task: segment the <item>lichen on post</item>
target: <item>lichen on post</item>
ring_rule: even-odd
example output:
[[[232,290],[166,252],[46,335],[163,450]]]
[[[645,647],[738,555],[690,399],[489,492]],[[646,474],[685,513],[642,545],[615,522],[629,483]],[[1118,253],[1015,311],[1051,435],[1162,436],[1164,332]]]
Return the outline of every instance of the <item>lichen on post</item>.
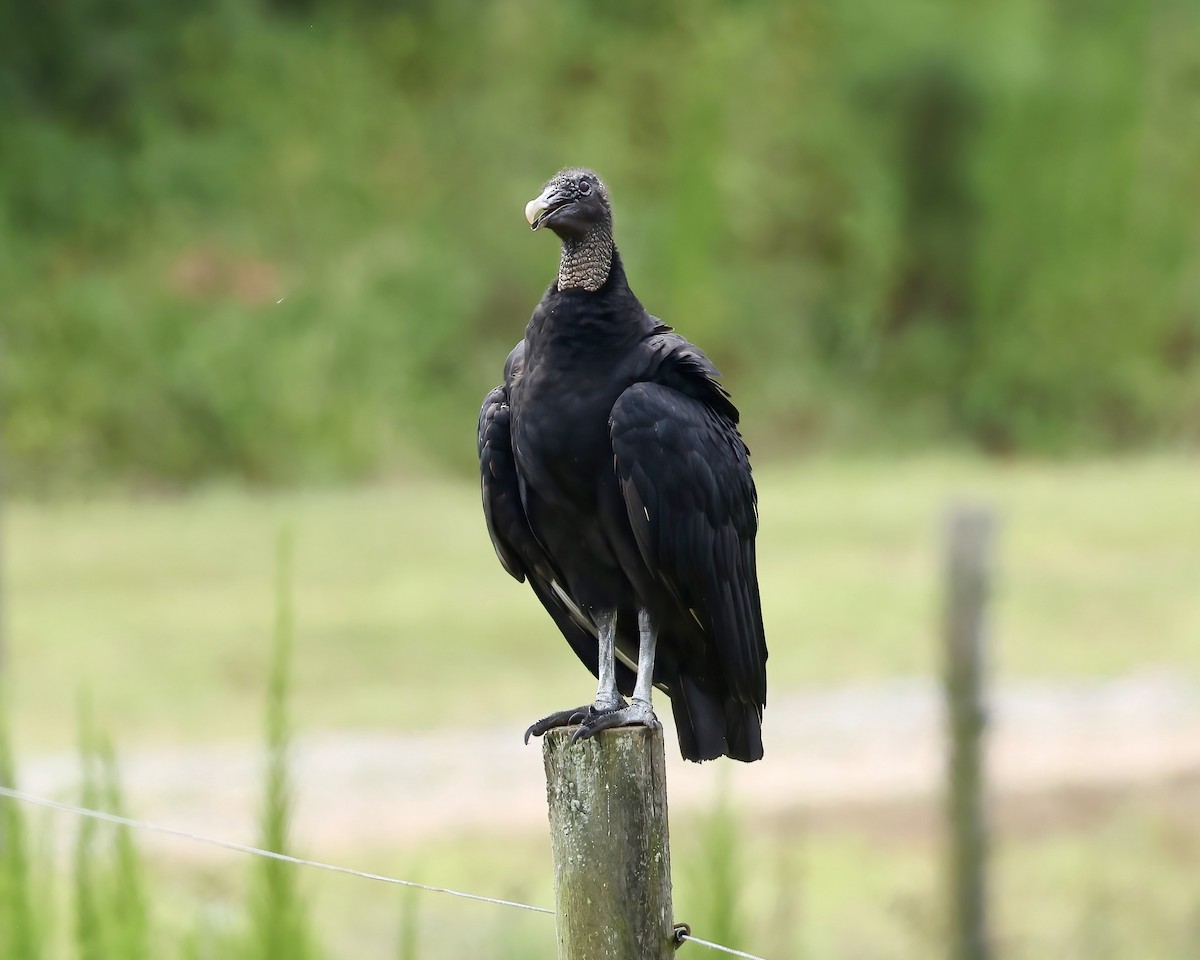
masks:
[[[559,960],[665,960],[674,954],[664,748],[662,730],[638,726],[603,731],[594,738],[569,745],[572,727],[548,732],[543,747],[553,854]]]

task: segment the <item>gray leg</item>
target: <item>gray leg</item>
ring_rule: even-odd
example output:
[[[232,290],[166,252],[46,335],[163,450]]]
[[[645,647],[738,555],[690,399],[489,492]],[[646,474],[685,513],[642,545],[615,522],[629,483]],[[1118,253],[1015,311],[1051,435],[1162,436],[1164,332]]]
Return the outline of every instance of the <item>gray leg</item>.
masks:
[[[643,703],[650,708],[653,688],[653,675],[657,632],[647,611],[640,608],[638,612],[639,636],[639,646],[638,669],[633,698],[635,702]]]
[[[598,618],[599,647],[598,652],[598,681],[596,698],[594,706],[598,710],[610,710],[619,708],[623,702],[617,687],[615,663],[615,642],[617,615],[616,610],[602,613]]]
[[[598,681],[596,698],[593,704],[554,713],[534,723],[526,730],[524,738],[527,744],[530,736],[540,736],[554,728],[588,723],[591,719],[604,714],[617,711],[625,705],[617,687],[615,661],[615,640],[617,620],[617,612],[613,610],[600,612],[596,617],[598,637]]]
[[[633,696],[629,704],[619,709],[593,713],[582,719],[579,727],[571,737],[571,742],[592,737],[602,730],[618,726],[641,725],[656,727],[660,724],[653,712],[651,704],[656,640],[656,630],[647,611],[640,608],[638,613],[639,635],[639,651],[637,676]]]

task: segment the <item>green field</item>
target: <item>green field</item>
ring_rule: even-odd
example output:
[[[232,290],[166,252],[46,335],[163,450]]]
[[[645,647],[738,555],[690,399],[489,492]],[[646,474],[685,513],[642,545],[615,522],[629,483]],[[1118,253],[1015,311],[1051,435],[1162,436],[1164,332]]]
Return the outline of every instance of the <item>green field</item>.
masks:
[[[676,918],[691,922],[697,933],[778,960],[857,957],[896,960],[943,955],[946,929],[939,843],[929,830],[901,822],[883,826],[816,824],[800,818],[790,823],[746,824],[738,829],[732,872],[714,883],[712,833],[694,819],[672,822]],[[1017,823],[994,834],[994,923],[1000,955],[1008,960],[1040,960],[1045,957],[1183,959],[1200,950],[1200,897],[1193,879],[1200,859],[1200,831],[1190,814],[1200,797],[1194,790],[1179,802],[1156,799],[1114,803],[1072,812],[1073,823],[1056,822],[1053,833]],[[551,919],[480,909],[427,896],[423,900],[425,957],[443,955],[429,944],[446,943],[444,930],[455,929],[462,956],[553,958]],[[498,843],[484,838],[424,852],[424,861],[467,885],[484,877],[488,887],[541,903],[552,903],[545,838]],[[368,892],[320,882],[347,955],[358,955],[335,902]],[[717,883],[724,883],[734,894],[729,917],[716,917]],[[491,952],[498,931],[528,951]],[[707,957],[698,946],[682,956]],[[396,927],[380,929],[376,944]]]
[[[675,917],[691,923],[696,933],[777,960],[903,960],[944,955],[946,922],[941,845],[927,815],[892,811],[838,822],[797,816],[785,821],[742,820],[734,829],[732,855],[722,860],[708,819],[672,816],[672,847]],[[1194,881],[1200,857],[1200,831],[1194,815],[1200,792],[1196,784],[1184,790],[1053,804],[1004,817],[993,835],[993,926],[999,957],[1009,960],[1132,958],[1139,960],[1192,960],[1200,949],[1200,894]],[[299,875],[311,918],[331,956],[394,960],[406,923],[415,927],[416,957],[438,960],[551,960],[555,955],[552,917],[311,871]],[[401,849],[379,848],[340,851],[338,863],[539,905],[553,905],[549,843],[544,836],[471,835]],[[187,846],[142,836],[166,928],[225,930],[240,912],[253,862],[234,854],[200,862],[188,858]],[[709,953],[694,945],[679,956],[699,960]]]
[[[520,724],[549,706],[587,697],[592,685],[526,589],[505,577],[490,550],[472,483],[451,479],[396,482],[378,487],[269,494],[222,488],[184,497],[10,503],[4,526],[9,629],[5,665],[17,752],[25,756],[72,741],[81,691],[121,749],[150,744],[260,739],[272,621],[275,545],[281,528],[295,535],[296,638],[291,709],[299,733],[346,725],[399,730],[474,724],[485,708]],[[773,463],[759,470],[762,524],[760,561],[774,692],[934,671],[939,514],[957,496],[992,502],[1002,514],[994,653],[1001,675],[1076,678],[1162,665],[1200,678],[1200,490],[1194,461],[1167,458],[1049,465],[928,458],[886,464],[878,461]],[[672,817],[676,915],[709,936],[778,958],[905,958],[936,953],[945,939],[940,846],[931,810],[902,808],[734,820],[736,835],[719,870],[713,831],[692,813]],[[1099,797],[1066,796],[999,806],[995,867],[996,926],[1003,956],[1192,958],[1200,946],[1195,782]],[[551,958],[553,926],[548,918],[308,872],[301,877],[312,921],[333,956],[395,958],[406,921],[422,957]],[[542,904],[552,901],[544,836],[467,836],[364,848],[296,850],[367,869]],[[154,935],[165,945],[198,928],[220,957],[222,938],[241,928],[251,862],[233,853],[198,858],[190,845],[139,835],[149,874]],[[33,817],[35,850],[73,828],[69,818]],[[732,900],[716,888],[712,876],[740,891]]]
[[[473,483],[449,479],[398,482],[377,487],[268,494],[221,488],[182,498],[104,499],[10,505],[4,526],[9,631],[6,657],[17,744],[22,749],[63,745],[73,737],[76,698],[87,690],[100,720],[120,744],[257,738],[272,608],[274,543],[282,528],[294,531],[297,636],[295,710],[301,730],[366,725],[393,730],[471,724],[483,705],[517,724],[563,701],[586,699],[593,686],[528,590],[503,574],[488,543]],[[1150,459],[1051,465],[926,458],[897,462],[771,464],[757,471],[761,502],[760,564],[772,691],[933,672],[938,594],[937,520],[945,503],[960,494],[995,503],[1002,516],[994,657],[1000,674],[1030,676],[1110,675],[1151,664],[1200,673],[1200,484],[1194,459]]]

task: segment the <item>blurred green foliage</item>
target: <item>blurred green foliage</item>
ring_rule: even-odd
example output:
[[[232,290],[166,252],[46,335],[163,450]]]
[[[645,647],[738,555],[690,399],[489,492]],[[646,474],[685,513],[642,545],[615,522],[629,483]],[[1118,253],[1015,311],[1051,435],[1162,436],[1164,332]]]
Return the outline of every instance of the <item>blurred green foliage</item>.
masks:
[[[552,238],[527,236],[521,206],[560,165],[580,162],[598,168],[614,188],[618,234],[634,287],[650,309],[704,346],[728,375],[758,450],[946,444],[1047,453],[1195,442],[1200,436],[1200,7],[1191,0],[1080,3],[1076,0],[730,2],[267,0],[196,0],[184,10],[149,0],[62,0],[54,4],[7,4],[0,16],[0,256],[8,475],[24,489],[81,481],[182,483],[217,474],[263,481],[357,477],[431,461],[471,463],[475,412],[554,268]]]
[[[147,866],[135,844],[131,826],[80,816],[73,846],[69,923],[60,923],[54,937],[45,936],[58,890],[55,860],[45,847],[30,867],[31,830],[26,811],[16,798],[0,798],[0,945],[7,960],[45,960],[67,956],[85,960],[136,960],[176,954],[163,952],[163,937],[152,930],[152,906],[162,909],[162,888],[148,883]],[[323,956],[302,895],[296,865],[265,857],[254,860],[254,882],[244,905],[245,920],[223,931],[209,929],[203,918],[181,939],[179,955],[188,960],[235,957],[241,960],[312,960]],[[291,732],[288,704],[294,629],[290,534],[286,529],[279,534],[276,555],[275,626],[267,681],[266,750],[259,843],[265,849],[287,854],[293,802],[289,752]],[[120,817],[127,817],[113,744],[98,728],[88,699],[83,696],[79,711],[80,769],[80,805]],[[8,698],[0,698],[0,786],[17,788],[15,765],[8,733]],[[55,829],[68,821],[53,821]]]

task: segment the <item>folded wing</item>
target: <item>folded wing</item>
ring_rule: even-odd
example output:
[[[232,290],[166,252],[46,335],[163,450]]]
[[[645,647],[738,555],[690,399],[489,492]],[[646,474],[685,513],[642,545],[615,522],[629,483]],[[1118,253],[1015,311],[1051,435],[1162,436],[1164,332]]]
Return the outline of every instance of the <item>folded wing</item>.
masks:
[[[652,382],[637,383],[625,390],[615,403],[609,423],[617,473],[637,545],[645,565],[704,634],[704,646],[714,655],[717,675],[703,678],[722,685],[730,698],[761,712],[766,696],[765,662],[767,656],[757,579],[754,540],[757,529],[757,506],[747,450],[728,412],[706,401],[704,391],[720,390],[706,375],[709,384],[685,394],[674,385]]]
[[[551,559],[533,533],[523,506],[517,467],[511,444],[510,417],[506,386],[501,385],[488,394],[481,409],[477,434],[483,508],[488,529],[496,554],[504,568],[519,581],[528,580],[534,592],[580,659],[593,675],[598,675],[598,651],[595,626],[563,590],[562,581]],[[617,664],[618,684],[624,692],[632,691],[634,674],[623,664]]]

